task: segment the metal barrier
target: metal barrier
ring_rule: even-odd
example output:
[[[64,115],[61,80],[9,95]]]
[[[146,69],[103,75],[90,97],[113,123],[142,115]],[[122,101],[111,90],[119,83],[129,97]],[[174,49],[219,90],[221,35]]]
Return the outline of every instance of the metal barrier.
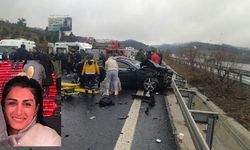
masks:
[[[197,94],[193,91],[189,90],[186,88],[187,82],[180,76],[176,73],[174,71],[175,75],[172,80],[172,87],[175,93],[176,97],[181,109],[183,115],[190,133],[196,149],[201,150],[207,150],[212,149],[212,143],[215,120],[218,118],[218,113],[216,112],[194,110],[192,110],[192,103],[194,95],[196,95]],[[207,129],[206,141],[203,137],[196,123],[196,122],[200,123],[204,123],[208,124]],[[189,98],[188,99],[187,105],[184,99],[184,97],[185,97]]]

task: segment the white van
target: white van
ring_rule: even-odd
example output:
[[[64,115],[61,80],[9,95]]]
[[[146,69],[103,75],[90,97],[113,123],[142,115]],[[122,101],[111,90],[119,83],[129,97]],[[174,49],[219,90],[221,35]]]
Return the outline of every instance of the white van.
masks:
[[[0,40],[0,59],[2,59],[2,55],[5,49],[8,53],[8,55],[9,57],[9,52],[10,54],[11,50],[16,51],[16,49],[20,48],[23,43],[25,45],[25,49],[29,51],[32,50],[33,47],[35,47],[35,43],[34,41],[30,41],[25,39],[2,39],[4,40]]]
[[[82,51],[85,51],[89,49],[92,49],[92,45],[87,43],[77,42],[56,42],[54,46],[53,54],[54,52],[54,54],[59,53],[68,53],[69,51],[74,52],[78,51],[78,52],[82,53]]]

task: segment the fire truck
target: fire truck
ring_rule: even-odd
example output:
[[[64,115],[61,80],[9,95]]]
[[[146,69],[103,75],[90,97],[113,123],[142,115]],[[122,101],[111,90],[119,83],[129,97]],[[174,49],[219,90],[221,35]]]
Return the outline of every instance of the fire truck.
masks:
[[[93,50],[94,56],[97,60],[99,57],[98,57],[101,52],[105,53],[104,54],[107,58],[115,53],[118,55],[122,56],[125,55],[125,50],[127,50],[123,47],[121,45],[119,41],[111,40],[97,40],[93,45],[92,52]]]

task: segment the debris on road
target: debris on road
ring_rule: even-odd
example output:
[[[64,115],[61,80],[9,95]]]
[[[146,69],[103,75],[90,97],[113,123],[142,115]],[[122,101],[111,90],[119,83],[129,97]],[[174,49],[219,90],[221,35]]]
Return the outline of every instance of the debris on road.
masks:
[[[180,134],[179,132],[177,136],[179,141],[182,142],[183,138],[184,138],[184,134],[180,132]]]
[[[71,136],[67,134],[64,136],[65,138]]]
[[[160,139],[156,139],[157,144],[158,143],[161,143],[161,140]]]
[[[128,115],[124,117],[120,117],[117,119],[122,120],[129,118],[128,117]]]
[[[89,119],[93,120],[91,119],[95,119],[95,116],[93,116],[89,118]]]

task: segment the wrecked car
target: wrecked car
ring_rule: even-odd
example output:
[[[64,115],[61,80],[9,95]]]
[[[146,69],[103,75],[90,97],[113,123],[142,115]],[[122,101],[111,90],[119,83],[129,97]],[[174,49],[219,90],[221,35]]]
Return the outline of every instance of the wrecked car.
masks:
[[[133,87],[139,89],[143,89],[149,91],[157,91],[167,89],[165,88],[170,87],[172,79],[172,71],[164,66],[159,65],[150,60],[147,60],[141,63],[141,62],[123,57],[117,57],[115,58],[118,64],[119,68],[118,76],[119,76],[121,83],[122,87]]]

